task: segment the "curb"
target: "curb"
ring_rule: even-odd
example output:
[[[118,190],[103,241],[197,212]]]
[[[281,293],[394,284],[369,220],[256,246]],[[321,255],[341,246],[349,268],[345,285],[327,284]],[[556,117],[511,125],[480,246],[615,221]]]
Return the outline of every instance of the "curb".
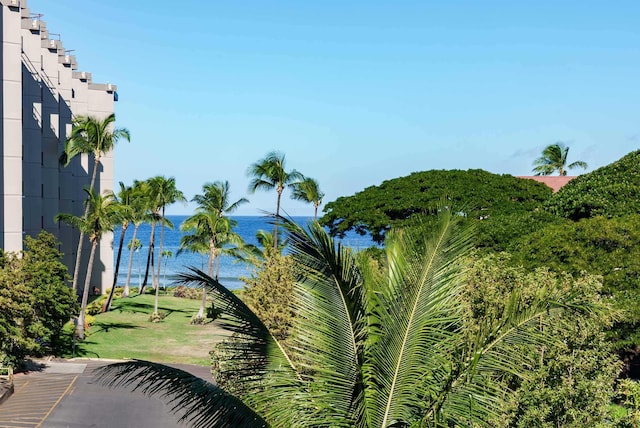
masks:
[[[13,383],[10,383],[0,382],[0,404],[1,404],[11,396],[14,392],[14,387]]]

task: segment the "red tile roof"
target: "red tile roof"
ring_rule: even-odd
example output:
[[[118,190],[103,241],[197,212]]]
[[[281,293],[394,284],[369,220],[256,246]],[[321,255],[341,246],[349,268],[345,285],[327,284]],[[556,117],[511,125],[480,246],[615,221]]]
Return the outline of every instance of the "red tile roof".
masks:
[[[574,176],[520,176],[517,178],[530,179],[542,183],[546,185],[552,189],[554,193],[564,186],[570,181],[576,177]]]

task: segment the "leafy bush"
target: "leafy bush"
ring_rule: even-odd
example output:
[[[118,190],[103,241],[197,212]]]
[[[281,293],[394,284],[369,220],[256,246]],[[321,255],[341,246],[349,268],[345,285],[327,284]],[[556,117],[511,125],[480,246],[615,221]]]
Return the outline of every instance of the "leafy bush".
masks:
[[[493,427],[594,427],[604,423],[609,416],[608,407],[614,395],[613,386],[621,365],[605,336],[605,330],[611,323],[615,314],[599,294],[601,286],[598,276],[580,275],[575,278],[568,274],[554,273],[542,268],[527,272],[523,267],[512,266],[508,255],[502,254],[476,260],[471,270],[465,296],[468,303],[468,322],[471,335],[482,326],[499,319],[507,306],[511,304],[528,306],[542,290],[561,296],[570,296],[592,307],[594,311],[588,314],[572,311],[564,314],[553,322],[554,314],[542,319],[537,327],[552,335],[552,340],[543,346],[521,348],[523,370],[530,370],[530,374],[522,379],[516,376],[495,380],[503,385],[503,390],[514,389],[516,394],[508,396],[503,414],[493,420]]]
[[[569,220],[549,225],[514,242],[509,249],[513,256],[514,263],[530,268],[546,266],[554,270],[578,274],[582,271],[603,276],[603,293],[612,297],[616,307],[624,311],[624,317],[615,324],[613,331],[618,348],[632,347],[640,343],[640,266],[640,215],[629,215],[610,219],[601,216],[576,222]]]
[[[102,312],[102,310],[103,306],[106,301],[107,297],[106,295],[101,295],[93,300],[92,302],[88,304],[86,310],[86,314],[89,315],[94,316]]]
[[[159,312],[157,313],[152,313],[149,318],[149,321],[155,323],[161,322],[167,315],[167,313],[163,312]]]
[[[266,259],[260,262],[255,275],[249,278],[241,278],[245,283],[243,298],[246,303],[265,324],[276,338],[283,339],[287,337],[294,315],[293,309],[291,305],[294,279],[293,274],[293,263],[290,257],[282,255],[271,249],[266,251]]]
[[[201,325],[206,324],[207,320],[207,317],[203,316],[198,316],[200,315],[197,314],[193,315],[190,321],[190,324],[197,325]]]
[[[173,296],[175,297],[191,299],[192,300],[201,299],[202,295],[202,291],[198,289],[190,287],[182,286],[177,286],[173,291]]]
[[[79,309],[77,297],[67,284],[68,279],[67,268],[60,262],[61,256],[54,237],[51,233],[42,232],[36,238],[26,237],[24,244],[25,249],[20,257],[12,253],[0,253],[0,362],[16,364],[27,355],[37,355],[44,352],[57,353],[64,325]]]

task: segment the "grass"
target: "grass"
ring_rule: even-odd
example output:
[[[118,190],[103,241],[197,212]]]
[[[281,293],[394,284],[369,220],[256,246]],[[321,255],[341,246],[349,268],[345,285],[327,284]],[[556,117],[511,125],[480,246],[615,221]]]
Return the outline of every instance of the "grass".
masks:
[[[159,312],[163,312],[167,315],[161,322],[153,323],[148,320],[154,306],[154,295],[142,295],[114,300],[111,312],[96,315],[94,324],[90,328],[84,342],[77,342],[75,352],[65,356],[92,358],[121,359],[133,358],[165,363],[178,363],[202,365],[210,365],[209,353],[217,342],[223,339],[228,333],[219,327],[215,321],[202,325],[191,325],[190,320],[199,309],[200,301],[166,296],[159,296]]]

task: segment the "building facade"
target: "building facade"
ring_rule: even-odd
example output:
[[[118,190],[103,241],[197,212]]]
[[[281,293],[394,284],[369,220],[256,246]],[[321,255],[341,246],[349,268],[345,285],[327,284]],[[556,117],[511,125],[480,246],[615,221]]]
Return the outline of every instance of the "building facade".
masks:
[[[0,0],[0,247],[6,251],[20,252],[25,235],[36,236],[42,229],[53,233],[60,240],[65,263],[73,274],[79,232],[62,223],[55,222],[54,217],[60,212],[83,215],[83,203],[87,196],[82,187],[88,186],[94,165],[93,158],[85,155],[75,158],[68,167],[61,166],[58,160],[64,149],[64,143],[72,128],[72,117],[79,115],[103,118],[114,112],[114,102],[117,97],[115,85],[93,83],[90,73],[78,70],[75,56],[65,49],[59,36],[50,34],[41,16],[29,10],[26,0]],[[113,275],[113,235],[104,235],[97,255],[91,281],[93,290],[110,288]],[[113,155],[109,153],[101,158],[101,166],[96,183],[96,191],[102,192],[113,189]],[[89,251],[84,251],[78,286],[83,284]],[[83,248],[90,248],[86,241]]]

